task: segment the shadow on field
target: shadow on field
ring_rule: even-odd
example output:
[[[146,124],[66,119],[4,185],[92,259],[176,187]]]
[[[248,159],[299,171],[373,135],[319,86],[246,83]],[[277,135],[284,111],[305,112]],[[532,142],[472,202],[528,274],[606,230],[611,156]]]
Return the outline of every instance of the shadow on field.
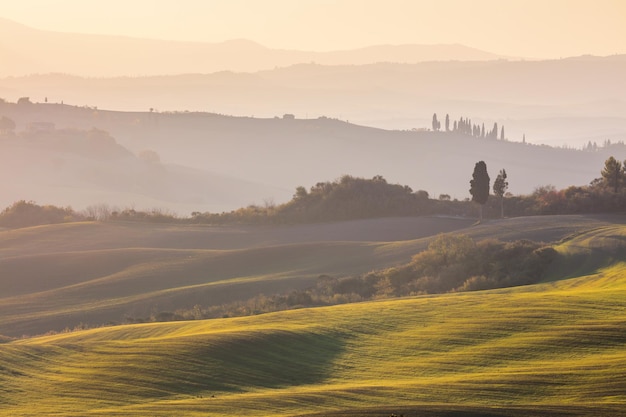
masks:
[[[553,280],[583,276],[595,273],[618,262],[622,262],[626,257],[626,235],[622,226],[598,228],[576,234],[563,240],[563,245],[558,257],[546,275],[551,276]]]
[[[329,377],[334,359],[344,351],[343,338],[339,336],[305,332],[294,332],[278,330],[267,332],[245,332],[210,338],[202,342],[188,345],[177,355],[190,358],[190,371],[183,386],[179,377],[181,371],[179,362],[172,368],[176,373],[170,378],[162,378],[161,382],[172,381],[175,386],[169,388],[179,392],[238,392],[261,388],[269,389],[321,383]]]

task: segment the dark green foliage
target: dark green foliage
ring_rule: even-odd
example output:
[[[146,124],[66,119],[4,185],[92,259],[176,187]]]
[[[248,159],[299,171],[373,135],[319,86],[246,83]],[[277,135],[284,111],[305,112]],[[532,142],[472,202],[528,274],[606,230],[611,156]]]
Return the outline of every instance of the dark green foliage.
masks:
[[[614,192],[617,193],[623,181],[623,177],[622,166],[621,162],[618,161],[612,156],[605,161],[604,169],[601,172],[602,177],[606,186],[613,189]]]
[[[470,189],[469,191],[472,196],[472,201],[480,205],[480,218],[482,221],[483,215],[483,210],[482,206],[487,202],[489,195],[489,183],[490,179],[488,174],[486,165],[484,161],[480,161],[476,163],[472,176],[472,180],[470,180]]]
[[[503,168],[499,173],[495,181],[494,182],[493,188],[494,194],[500,197],[504,196],[508,188],[507,176],[506,172]]]
[[[401,287],[410,294],[435,293],[495,288],[529,284],[540,280],[544,269],[551,261],[555,252],[550,248],[542,250],[542,245],[531,241],[503,242],[488,240],[476,244],[469,237],[461,235],[443,235],[432,242],[428,250],[416,255],[411,263],[402,267],[403,271],[394,271],[394,277],[404,277],[403,281],[396,279],[395,284]]]
[[[472,196],[472,201],[482,205],[486,203],[489,195],[489,183],[490,179],[488,174],[486,165],[484,161],[480,161],[476,163],[470,184],[470,193]]]
[[[316,183],[308,192],[303,186],[297,187],[292,200],[284,204],[270,207],[250,206],[226,213],[219,214],[203,213],[194,213],[193,221],[201,223],[300,223],[334,221],[377,217],[417,215],[430,213],[431,201],[423,190],[413,194],[411,187],[388,183],[382,176],[378,175],[371,179],[358,178],[346,175],[336,181]]]
[[[437,117],[436,112],[434,115],[433,113],[432,124],[432,129],[433,131],[437,131],[440,130],[441,124]]]
[[[410,187],[396,184],[390,184],[381,176],[376,176],[371,180],[363,179],[345,175],[339,181],[319,183],[312,187],[308,194],[298,193],[299,197],[280,207],[280,214],[285,217],[297,221],[317,221],[340,220],[383,216],[388,215],[403,215],[416,214],[417,210],[415,204],[416,198]]]
[[[308,195],[308,193],[305,187],[301,186],[296,187],[296,191],[293,197],[293,200],[298,200],[306,198]]]
[[[133,209],[126,209],[124,210],[111,212],[110,217],[106,220],[121,221],[136,221],[154,223],[173,223],[177,221],[177,215],[158,209],[154,209],[150,211],[137,211]],[[192,216],[195,215],[199,215],[199,213],[193,213]]]
[[[571,186],[561,191],[552,186],[546,186],[538,187],[531,195],[515,196],[507,197],[503,202],[504,208],[509,216],[545,215],[550,214],[580,214],[625,212],[626,204],[626,190],[619,190],[616,194],[612,188],[607,188],[601,179],[587,186]],[[500,210],[499,201],[491,198],[486,205],[486,212],[494,214]]]
[[[506,171],[503,168],[499,173],[494,183],[493,188],[494,194],[500,198],[501,208],[501,218],[505,217],[504,216],[504,196],[508,188],[508,184]]]
[[[29,202],[21,200],[8,207],[0,213],[0,227],[16,228],[68,222],[82,220],[83,216],[79,215],[70,208],[62,208],[50,205],[40,206],[33,202]]]

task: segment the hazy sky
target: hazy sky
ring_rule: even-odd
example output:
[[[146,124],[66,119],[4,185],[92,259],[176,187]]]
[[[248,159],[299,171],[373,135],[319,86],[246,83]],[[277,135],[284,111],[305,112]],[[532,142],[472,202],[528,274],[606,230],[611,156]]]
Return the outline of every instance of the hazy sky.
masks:
[[[0,0],[0,17],[8,18],[35,28],[69,32],[113,34],[150,38],[218,42],[230,39],[246,38],[270,47],[321,51],[361,47],[376,44],[418,43],[422,44],[457,43],[505,55],[542,58],[554,58],[584,54],[607,55],[626,52],[626,0],[105,0]]]

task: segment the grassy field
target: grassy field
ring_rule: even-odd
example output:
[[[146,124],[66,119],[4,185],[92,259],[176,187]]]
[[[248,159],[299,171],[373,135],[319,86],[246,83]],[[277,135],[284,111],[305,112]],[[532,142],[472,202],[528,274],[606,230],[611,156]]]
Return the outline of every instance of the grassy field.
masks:
[[[331,224],[275,227],[217,227],[128,223],[75,223],[36,227],[0,232],[0,334],[14,336],[41,334],[51,330],[57,331],[83,324],[98,325],[112,321],[120,322],[126,317],[139,318],[148,317],[151,313],[192,307],[196,304],[207,306],[248,299],[260,293],[272,294],[311,286],[320,274],[342,275],[366,272],[373,269],[405,262],[425,244],[418,239],[431,235],[467,227],[472,221],[461,219],[405,218],[356,221]]]
[[[554,241],[586,229],[611,224],[616,218],[579,216],[547,216],[494,221],[472,227],[473,220],[450,218],[406,218],[365,220],[326,224],[267,227],[217,227],[128,223],[75,223],[0,231],[0,335],[11,336],[42,334],[50,330],[58,331],[84,324],[91,326],[123,321],[125,317],[144,318],[156,313],[181,308],[191,309],[196,304],[207,306],[248,299],[260,293],[268,295],[309,287],[322,274],[341,276],[358,274],[407,262],[413,255],[426,247],[431,237],[439,233],[460,230],[478,239],[494,236],[510,240],[522,238],[546,241]]]
[[[448,294],[288,311],[243,318],[118,326],[0,343],[0,415],[118,416],[229,416],[390,416],[614,416],[626,415],[626,230],[622,225],[596,225],[587,232],[580,231],[555,247],[562,256],[552,269],[553,280],[537,285],[480,292]]]

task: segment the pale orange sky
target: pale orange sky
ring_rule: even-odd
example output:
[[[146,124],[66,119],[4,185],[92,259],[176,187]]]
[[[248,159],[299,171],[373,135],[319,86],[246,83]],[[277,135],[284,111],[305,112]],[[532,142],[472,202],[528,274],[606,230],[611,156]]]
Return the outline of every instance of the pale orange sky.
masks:
[[[0,17],[11,19],[35,28],[67,32],[113,34],[149,38],[216,42],[239,38],[251,39],[268,47],[322,51],[355,48],[377,44],[393,44],[416,43],[422,44],[457,43],[504,55],[533,58],[555,58],[585,54],[606,55],[626,52],[626,0],[105,0],[0,0]]]

